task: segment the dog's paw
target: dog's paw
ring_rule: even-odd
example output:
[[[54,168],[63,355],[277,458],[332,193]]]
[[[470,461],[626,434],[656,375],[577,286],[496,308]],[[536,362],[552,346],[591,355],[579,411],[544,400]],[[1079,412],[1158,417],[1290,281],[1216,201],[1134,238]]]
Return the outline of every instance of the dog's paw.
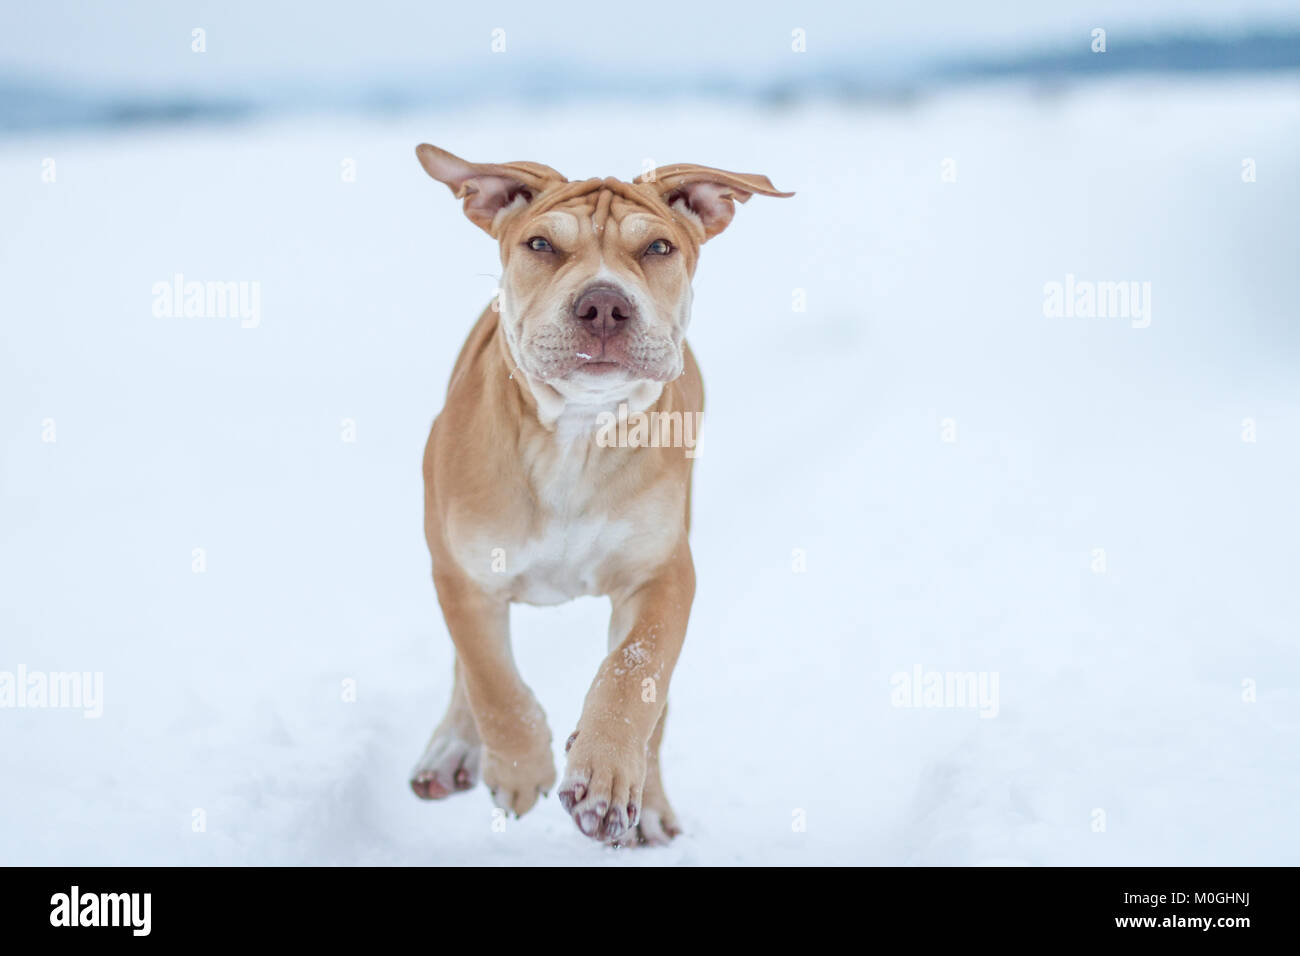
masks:
[[[635,842],[637,825],[641,822],[641,797],[646,775],[645,748],[606,737],[595,731],[578,731],[570,738],[567,748],[569,754],[565,775],[558,794],[561,804],[570,814],[581,832],[594,839],[608,843]]]
[[[462,736],[449,732],[445,733],[439,732],[434,737],[412,772],[410,782],[412,789],[419,798],[429,800],[441,799],[454,793],[470,790],[477,784],[479,777],[482,748],[478,741],[467,741]]]
[[[653,797],[647,794],[635,832],[635,836],[619,841],[621,845],[636,846],[667,846],[681,831],[674,813],[666,798],[661,793]]]
[[[499,754],[485,748],[483,755],[483,779],[490,791],[495,805],[520,817],[535,805],[539,797],[548,795],[555,783],[556,775],[552,753],[548,740],[544,746],[539,746],[526,753],[518,755]]]

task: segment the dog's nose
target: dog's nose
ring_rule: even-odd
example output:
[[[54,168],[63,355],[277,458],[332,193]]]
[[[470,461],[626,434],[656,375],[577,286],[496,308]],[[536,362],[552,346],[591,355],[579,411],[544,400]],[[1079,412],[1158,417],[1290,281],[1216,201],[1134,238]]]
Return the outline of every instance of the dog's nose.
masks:
[[[634,315],[634,308],[628,298],[616,289],[608,286],[596,286],[587,289],[579,296],[574,306],[573,315],[587,330],[603,338],[607,338],[620,332]]]

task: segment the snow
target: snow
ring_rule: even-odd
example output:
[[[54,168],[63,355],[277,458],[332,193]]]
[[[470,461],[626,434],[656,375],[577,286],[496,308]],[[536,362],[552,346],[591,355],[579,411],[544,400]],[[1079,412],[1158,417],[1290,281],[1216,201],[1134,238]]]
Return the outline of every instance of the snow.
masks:
[[[0,670],[103,672],[103,716],[67,709],[0,709],[0,863],[9,864],[1254,864],[1298,861],[1300,655],[1296,487],[1300,454],[1300,231],[1300,88],[1292,76],[1215,83],[1133,80],[1066,92],[990,86],[905,105],[764,111],[680,102],[652,108],[521,110],[41,136],[0,142],[0,280],[6,295],[0,374]],[[702,255],[691,335],[709,395],[696,472],[693,543],[699,590],[674,686],[663,756],[666,787],[687,831],[665,850],[610,851],[583,838],[553,797],[499,831],[484,789],[431,805],[412,796],[406,778],[449,698],[452,650],[434,600],[421,528],[420,453],[458,347],[496,285],[497,252],[414,160],[421,140],[482,162],[535,158],[577,179],[683,160],[766,174],[794,200],[753,199]],[[550,717],[557,763],[604,648],[606,601],[513,612],[516,658]],[[1044,285],[1079,280],[1151,282],[1151,326],[1116,318],[1044,317]],[[260,283],[260,319],[155,317],[152,287],[179,274],[199,281]],[[894,707],[897,684],[917,670],[996,675],[996,716],[969,707]],[[41,182],[42,159],[56,160],[57,182]]]

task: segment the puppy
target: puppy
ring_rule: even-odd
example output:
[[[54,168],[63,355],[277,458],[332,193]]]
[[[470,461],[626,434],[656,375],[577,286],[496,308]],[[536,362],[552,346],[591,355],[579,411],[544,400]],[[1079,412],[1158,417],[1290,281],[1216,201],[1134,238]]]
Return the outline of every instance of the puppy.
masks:
[[[680,830],[661,781],[658,757],[670,680],[685,634],[696,583],[688,539],[692,453],[679,438],[704,408],[700,373],[684,337],[691,316],[692,282],[702,244],[730,225],[736,205],[754,195],[781,196],[766,177],[690,165],[664,166],[629,183],[611,178],[570,182],[552,168],[534,163],[476,164],[423,144],[415,151],[427,174],[451,188],[470,220],[498,241],[503,271],[499,299],[480,315],[454,366],[444,408],[433,424],[423,458],[425,525],[435,588],[457,656],[451,703],[412,775],[412,787],[421,798],[438,799],[473,787],[481,775],[498,807],[523,815],[557,783],[547,717],[514,665],[508,629],[510,603],[553,605],[584,595],[607,595],[612,603],[607,655],[594,677],[576,728],[566,742],[567,763],[557,796],[583,834],[614,844],[665,844]],[[627,429],[629,418],[650,428]]]

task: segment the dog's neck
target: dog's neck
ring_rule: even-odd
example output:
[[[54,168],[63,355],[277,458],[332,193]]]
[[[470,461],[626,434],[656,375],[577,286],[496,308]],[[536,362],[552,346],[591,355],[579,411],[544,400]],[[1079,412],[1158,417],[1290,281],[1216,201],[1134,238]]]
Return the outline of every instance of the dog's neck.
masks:
[[[567,382],[546,382],[532,376],[519,364],[504,329],[504,323],[499,317],[495,336],[506,374],[517,386],[526,405],[544,428],[555,433],[560,438],[570,440],[593,435],[599,426],[599,417],[605,413],[617,413],[620,406],[626,405],[629,413],[644,412],[657,402],[664,388],[663,381],[632,380],[604,390],[587,389]]]

